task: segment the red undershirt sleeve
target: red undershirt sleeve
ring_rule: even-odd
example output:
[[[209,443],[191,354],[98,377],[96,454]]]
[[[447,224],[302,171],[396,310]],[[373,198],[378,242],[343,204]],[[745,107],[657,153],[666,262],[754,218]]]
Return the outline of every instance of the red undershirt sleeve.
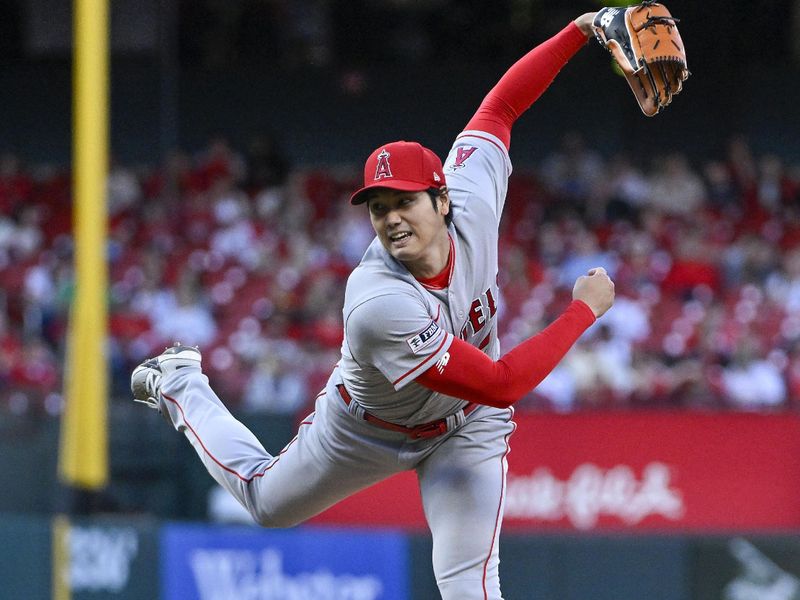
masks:
[[[436,365],[429,368],[417,378],[416,382],[432,390],[469,401],[501,408],[508,407],[534,388],[549,374],[584,331],[595,322],[594,312],[583,302],[575,299],[555,321],[538,334],[523,342],[495,361],[473,346],[459,339],[454,339],[448,351],[450,355],[445,367],[440,372]]]
[[[535,102],[547,88],[561,69],[587,41],[587,37],[583,34],[574,22],[570,22],[562,31],[533,49],[519,60],[509,69],[485,98],[475,114],[464,130],[478,130],[490,133],[502,140],[508,150],[510,146],[511,128],[516,119]]]

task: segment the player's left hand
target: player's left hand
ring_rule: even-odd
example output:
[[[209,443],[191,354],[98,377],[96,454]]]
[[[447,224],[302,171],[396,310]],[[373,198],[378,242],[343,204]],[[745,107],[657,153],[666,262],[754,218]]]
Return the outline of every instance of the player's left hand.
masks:
[[[596,13],[593,22],[593,29],[598,40],[613,56],[626,78],[644,114],[652,117],[669,104],[674,96],[681,92],[684,82],[689,76],[685,48],[677,27],[678,19],[674,18],[665,6],[653,0],[646,0],[640,4],[628,7],[606,7]]]

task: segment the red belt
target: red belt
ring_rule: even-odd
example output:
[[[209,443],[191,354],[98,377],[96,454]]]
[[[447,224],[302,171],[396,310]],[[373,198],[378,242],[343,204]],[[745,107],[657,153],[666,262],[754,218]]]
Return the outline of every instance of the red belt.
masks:
[[[447,432],[448,428],[447,422],[447,418],[443,418],[427,423],[412,427],[408,427],[383,420],[365,411],[364,412],[364,420],[379,427],[390,430],[403,433],[413,439],[425,439],[435,437]],[[338,383],[337,388],[340,395],[348,407],[351,403],[352,399],[344,385]],[[464,417],[476,409],[479,405],[475,403],[470,403],[463,408]]]

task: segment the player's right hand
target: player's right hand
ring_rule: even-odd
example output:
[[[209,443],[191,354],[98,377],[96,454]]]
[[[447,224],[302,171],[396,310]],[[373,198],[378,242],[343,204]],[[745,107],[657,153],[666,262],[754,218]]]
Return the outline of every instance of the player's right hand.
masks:
[[[588,305],[598,319],[602,315],[613,305],[615,295],[613,282],[607,274],[606,270],[601,267],[597,267],[590,270],[586,276],[582,276],[577,279],[573,289],[573,299],[582,301]]]

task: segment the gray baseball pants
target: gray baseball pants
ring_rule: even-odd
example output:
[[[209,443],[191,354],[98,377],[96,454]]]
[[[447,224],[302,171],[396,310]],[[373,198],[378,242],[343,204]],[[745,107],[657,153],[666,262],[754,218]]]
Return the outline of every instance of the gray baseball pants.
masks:
[[[175,428],[185,434],[213,478],[238,500],[261,526],[269,527],[290,527],[298,524],[356,492],[404,470],[414,469],[418,476],[425,515],[432,534],[434,574],[443,600],[501,600],[498,549],[507,467],[508,439],[513,431],[512,410],[483,406],[470,413],[462,426],[432,439],[410,440],[405,434],[382,429],[351,415],[338,394],[333,376],[316,400],[315,411],[302,422],[295,438],[276,456],[269,455],[253,434],[226,409],[198,368],[184,368],[164,376],[161,386],[164,405]]]

